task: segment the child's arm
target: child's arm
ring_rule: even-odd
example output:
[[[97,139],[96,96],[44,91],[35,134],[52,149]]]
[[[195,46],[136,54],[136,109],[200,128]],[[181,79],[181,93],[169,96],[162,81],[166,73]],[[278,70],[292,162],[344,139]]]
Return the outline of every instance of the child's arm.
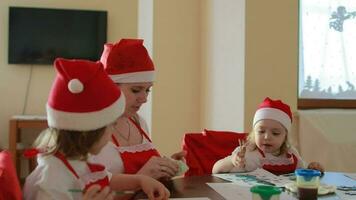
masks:
[[[214,165],[212,169],[212,172],[213,174],[218,173],[230,172],[233,167],[234,167],[231,160],[232,155],[228,156],[224,158],[217,161]]]
[[[240,171],[244,171],[245,169],[245,165],[246,161],[245,159],[246,147],[245,145],[241,147],[238,147],[232,154],[232,155],[226,157],[216,162],[213,167],[212,172],[213,173],[220,173],[229,172],[236,171],[234,172]]]
[[[150,200],[155,198],[162,199],[167,199],[170,195],[169,191],[168,190],[163,184],[156,180],[150,177],[143,175],[138,175],[118,174],[114,174],[111,179],[110,183],[110,187],[114,190],[122,191],[127,190],[135,190],[142,189]]]
[[[298,159],[297,169],[298,168],[305,168],[306,164],[305,163],[302,159],[300,155],[297,150],[293,147],[291,147],[290,150]],[[312,162],[306,167],[309,169],[313,169],[318,170],[323,173],[324,172],[324,168],[320,163],[316,162]]]
[[[112,192],[110,192],[110,188],[108,187],[103,188],[100,192],[100,188],[102,188],[98,185],[94,185],[90,187],[89,188],[83,195],[83,196],[82,200],[113,200],[114,198],[114,196]]]

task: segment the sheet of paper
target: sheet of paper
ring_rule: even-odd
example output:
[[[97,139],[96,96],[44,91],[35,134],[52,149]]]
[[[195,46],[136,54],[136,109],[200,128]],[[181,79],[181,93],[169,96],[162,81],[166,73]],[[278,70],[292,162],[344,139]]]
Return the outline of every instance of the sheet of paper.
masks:
[[[169,198],[169,200],[211,200],[209,198],[205,197],[198,197],[194,198]],[[147,199],[139,199],[142,200],[149,200]]]
[[[350,195],[344,194],[347,192],[345,191],[336,190],[336,193],[339,199],[342,200],[355,200],[355,195]]]
[[[248,200],[252,200],[252,195],[250,191],[250,187],[246,186],[241,186],[237,184],[233,183],[206,183],[227,200],[232,200],[241,199]],[[288,200],[296,200],[296,198],[284,192],[283,191],[279,199]]]
[[[195,198],[168,198],[171,199],[177,200],[181,199],[184,200],[182,199],[187,200],[211,200],[207,197],[199,197]]]
[[[356,173],[344,173],[344,175],[354,180],[356,180]]]
[[[237,173],[217,174],[213,174],[213,176],[215,176],[239,185],[242,186],[248,186],[250,187],[254,185],[273,185],[279,187],[283,187],[287,184],[292,182],[288,177],[282,176],[277,176],[263,169],[256,169],[255,171],[243,173]]]

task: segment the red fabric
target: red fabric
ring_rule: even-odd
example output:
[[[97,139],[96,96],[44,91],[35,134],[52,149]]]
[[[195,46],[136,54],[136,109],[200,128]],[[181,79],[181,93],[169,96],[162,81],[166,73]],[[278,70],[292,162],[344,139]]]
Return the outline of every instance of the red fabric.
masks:
[[[67,169],[71,171],[74,176],[78,179],[80,178],[79,176],[74,169],[70,164],[64,155],[59,152],[58,152],[54,155],[59,159],[60,159],[67,168]],[[97,184],[101,186],[101,189],[105,187],[105,186],[109,186],[110,181],[109,180],[108,176],[105,176],[104,178],[97,180],[93,182],[86,183],[84,190],[85,191],[91,186]],[[89,167],[90,172],[94,173],[95,172],[100,172],[105,170],[105,168],[104,166],[99,164],[87,163],[88,169]]]
[[[10,152],[6,151],[2,151],[1,153],[0,151],[0,200],[9,200],[7,199],[16,200],[21,200],[22,198],[21,190],[16,171],[15,167],[14,167]]]
[[[54,63],[57,71],[58,72],[49,95],[48,104],[51,108],[59,111],[71,113],[84,113],[97,112],[109,107],[121,97],[121,92],[104,71],[103,66],[100,62],[94,62],[83,60],[70,60],[59,58],[57,58]],[[83,85],[83,91],[79,93],[74,93],[69,90],[68,86],[69,82],[74,79],[78,79]],[[51,117],[55,118],[55,116],[47,116]],[[96,118],[99,116],[94,116],[92,117]]]
[[[123,173],[130,174],[135,174],[141,169],[143,165],[145,165],[148,160],[153,156],[160,156],[157,150],[155,149],[151,149],[149,150],[138,152],[133,153],[131,152],[126,152],[120,153],[122,158],[125,170],[125,172]]]
[[[291,164],[281,165],[263,164],[262,168],[276,175],[280,175],[294,172],[296,170],[298,161],[297,157],[293,154],[287,154],[287,158],[289,158],[293,160],[293,163]],[[265,157],[265,155],[259,148],[258,150],[263,157]]]
[[[159,152],[155,149],[148,149],[144,150],[135,152],[119,152],[120,155],[123,162],[124,168],[124,173],[129,174],[136,174],[146,163],[152,156],[155,156],[160,157],[160,156]],[[130,120],[138,129],[143,137],[144,137],[150,142],[151,142],[150,138],[148,136],[138,123],[137,124],[134,120],[130,118]],[[114,135],[112,135],[112,141],[118,148],[120,145],[118,141]]]
[[[269,108],[274,108],[282,111],[288,115],[291,121],[292,121],[292,113],[290,108],[289,105],[288,105],[284,103],[280,100],[273,100],[268,97],[266,97],[263,102],[259,105],[258,109]]]
[[[190,176],[211,174],[212,168],[214,164],[217,160],[221,159],[231,154],[234,149],[239,145],[239,140],[246,140],[246,134],[227,131],[217,131],[205,130],[204,133],[188,133],[184,135],[183,144],[183,150],[187,151],[186,160],[187,165],[189,166],[189,170],[185,174],[185,176]]]
[[[30,149],[25,149],[24,153],[23,151],[23,156],[28,159],[30,159],[36,157],[40,152],[41,151],[37,148],[28,148]]]
[[[135,72],[154,71],[154,65],[146,49],[143,44],[143,39],[121,39],[120,42],[113,44],[105,44],[103,53],[100,60],[103,64],[105,68],[109,75],[122,74],[130,73]]]
[[[95,185],[97,184],[101,186],[101,188],[103,188],[107,186],[109,186],[110,182],[108,176],[105,177],[105,178],[97,180],[98,181],[92,182],[91,182],[85,185],[85,189],[84,189],[85,191],[93,185]],[[88,166],[91,172],[97,172],[104,171],[105,169],[105,167],[103,165],[88,163]]]

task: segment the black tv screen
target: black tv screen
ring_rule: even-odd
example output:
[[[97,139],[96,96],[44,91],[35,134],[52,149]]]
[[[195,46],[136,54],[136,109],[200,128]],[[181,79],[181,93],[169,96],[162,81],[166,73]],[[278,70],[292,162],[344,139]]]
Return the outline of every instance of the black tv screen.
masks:
[[[107,11],[101,11],[78,10],[60,9],[34,8],[22,7],[9,7],[9,37],[8,60],[9,64],[52,64],[55,58],[60,57],[71,59],[86,59],[94,61],[98,60],[101,53],[106,42],[107,30]]]

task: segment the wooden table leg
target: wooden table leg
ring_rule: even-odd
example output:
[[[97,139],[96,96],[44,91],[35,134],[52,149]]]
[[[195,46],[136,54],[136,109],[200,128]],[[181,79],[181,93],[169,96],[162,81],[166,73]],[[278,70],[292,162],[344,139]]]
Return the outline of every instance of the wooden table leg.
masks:
[[[10,125],[9,144],[9,150],[12,155],[13,160],[15,168],[18,169],[17,166],[17,153],[16,155],[17,147],[16,149],[17,145],[17,121],[15,120],[10,120]]]

